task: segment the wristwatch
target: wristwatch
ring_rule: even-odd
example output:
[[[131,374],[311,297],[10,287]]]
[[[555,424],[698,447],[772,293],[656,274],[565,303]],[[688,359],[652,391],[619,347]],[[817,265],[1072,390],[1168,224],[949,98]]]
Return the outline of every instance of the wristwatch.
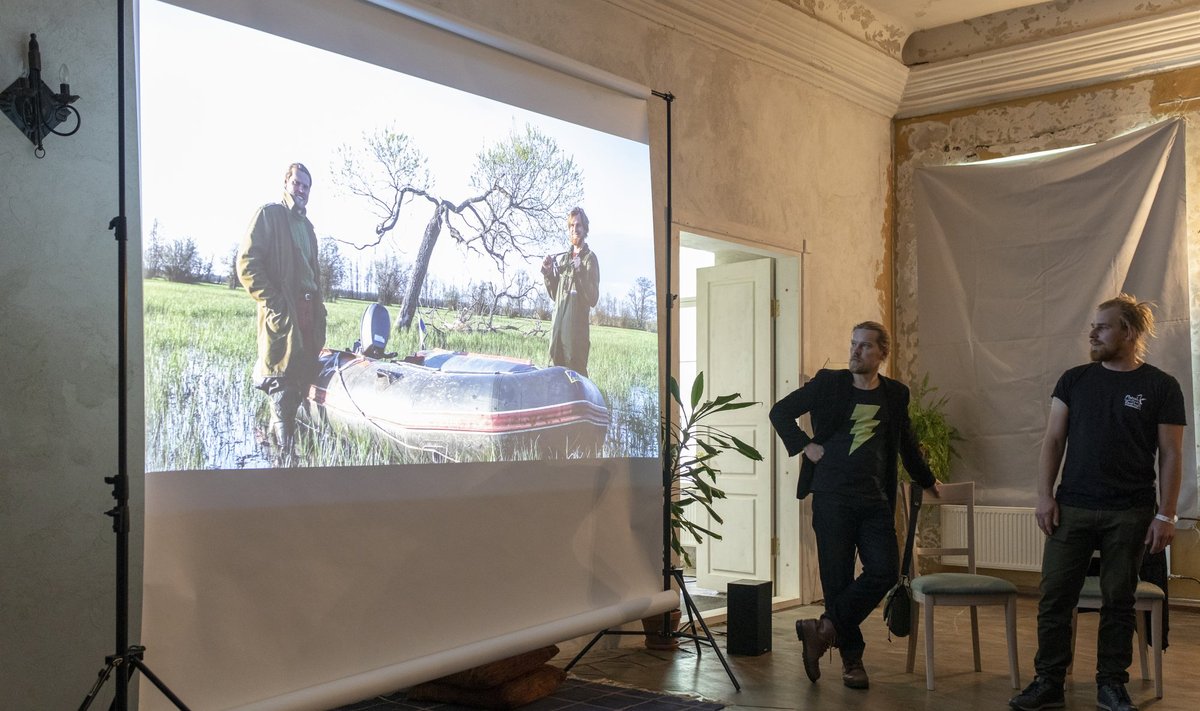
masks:
[[[1172,516],[1167,516],[1161,513],[1155,513],[1155,519],[1160,521],[1174,525],[1178,522],[1178,515]]]

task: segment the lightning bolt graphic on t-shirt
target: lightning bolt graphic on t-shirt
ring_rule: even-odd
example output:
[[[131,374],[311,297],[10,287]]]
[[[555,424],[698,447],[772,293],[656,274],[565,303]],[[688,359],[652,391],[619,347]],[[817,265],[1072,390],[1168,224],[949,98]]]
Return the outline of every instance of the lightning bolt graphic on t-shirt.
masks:
[[[851,416],[852,421],[851,432],[853,438],[849,453],[853,453],[859,447],[870,439],[873,435],[875,430],[880,423],[875,417],[880,409],[880,405],[856,404]]]

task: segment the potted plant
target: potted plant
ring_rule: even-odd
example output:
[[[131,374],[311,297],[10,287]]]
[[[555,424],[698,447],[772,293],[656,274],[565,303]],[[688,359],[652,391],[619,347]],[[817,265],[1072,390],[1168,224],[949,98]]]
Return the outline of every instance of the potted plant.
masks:
[[[913,429],[923,454],[937,480],[944,482],[949,480],[951,460],[959,455],[954,448],[954,442],[963,440],[959,430],[949,423],[945,411],[948,396],[944,395],[934,398],[938,388],[929,384],[929,373],[926,373],[919,384],[911,388],[911,396],[908,410]],[[900,473],[902,482],[911,482],[911,478],[901,462]]]
[[[908,411],[911,423],[922,453],[936,479],[942,482],[949,481],[951,463],[958,455],[953,442],[964,440],[957,428],[949,423],[945,410],[948,395],[935,396],[938,388],[929,384],[929,376],[927,372],[919,383],[912,387]],[[933,526],[921,525],[921,546],[936,547],[941,534]],[[897,520],[898,536],[902,546],[907,533],[908,511],[903,504]],[[899,474],[902,487],[912,480],[901,461]]]
[[[702,401],[704,390],[704,374],[700,371],[693,382],[687,404],[683,403],[678,382],[674,377],[669,379],[669,393],[678,412],[678,418],[672,418],[662,428],[664,483],[669,482],[672,493],[669,518],[672,551],[689,565],[692,561],[683,546],[682,537],[687,534],[698,543],[702,543],[705,536],[719,540],[722,536],[712,529],[713,524],[702,525],[688,514],[703,511],[715,525],[724,521],[714,507],[714,502],[727,496],[716,481],[721,471],[717,459],[723,453],[734,452],[755,461],[764,459],[756,448],[707,421],[711,416],[759,404],[755,402],[741,400],[740,393],[721,395]],[[677,641],[662,629],[662,615],[643,619],[647,635],[647,646],[653,648],[673,648]],[[671,615],[676,625],[680,615],[678,609]]]

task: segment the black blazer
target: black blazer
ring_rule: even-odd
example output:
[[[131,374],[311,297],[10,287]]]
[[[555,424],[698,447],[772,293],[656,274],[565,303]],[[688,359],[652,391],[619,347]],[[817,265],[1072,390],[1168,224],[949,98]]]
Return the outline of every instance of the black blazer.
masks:
[[[849,370],[834,370],[822,369],[806,384],[780,400],[771,408],[769,416],[773,426],[790,456],[795,456],[810,442],[821,444],[849,419],[853,405],[852,399],[853,375]],[[902,459],[907,470],[923,489],[934,485],[935,478],[921,454],[908,414],[910,395],[908,387],[898,381],[879,375],[880,385],[884,390],[888,426],[885,439],[887,468],[885,486],[890,502],[894,507],[898,474],[897,455]],[[811,490],[815,464],[803,456],[796,497],[804,499]],[[811,437],[799,427],[796,419],[806,413],[810,413],[813,432]]]

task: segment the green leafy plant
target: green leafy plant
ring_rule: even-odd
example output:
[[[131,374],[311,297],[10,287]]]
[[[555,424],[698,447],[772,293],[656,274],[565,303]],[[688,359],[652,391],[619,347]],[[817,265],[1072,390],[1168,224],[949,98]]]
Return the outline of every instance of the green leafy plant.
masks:
[[[954,447],[954,442],[964,440],[959,431],[946,419],[945,408],[948,399],[947,395],[935,396],[939,388],[930,385],[927,372],[919,384],[912,387],[909,408],[909,414],[913,429],[926,460],[937,480],[945,482],[949,480],[951,461],[959,456]],[[901,464],[900,474],[903,481],[910,481],[911,477]]]
[[[705,536],[719,540],[722,536],[688,518],[689,512],[702,509],[714,523],[724,523],[714,507],[715,500],[726,498],[726,494],[716,483],[721,471],[716,464],[718,455],[732,451],[757,462],[764,458],[756,448],[706,421],[715,414],[746,408],[759,403],[741,400],[740,393],[723,395],[701,402],[704,390],[704,374],[700,371],[693,382],[688,404],[683,403],[678,382],[673,376],[669,382],[670,395],[678,406],[680,417],[678,422],[673,418],[663,432],[664,462],[664,478],[669,478],[674,495],[670,505],[671,547],[690,566],[691,561],[681,542],[682,534],[689,534],[698,543],[703,542]]]

